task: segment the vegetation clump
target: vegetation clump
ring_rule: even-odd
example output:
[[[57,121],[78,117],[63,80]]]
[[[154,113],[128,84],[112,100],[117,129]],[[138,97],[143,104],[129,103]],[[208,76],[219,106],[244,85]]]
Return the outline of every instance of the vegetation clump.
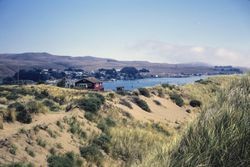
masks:
[[[153,101],[155,104],[160,106],[161,105],[162,105],[160,101],[156,100],[153,100]]]
[[[171,100],[177,104],[175,105],[179,105],[177,106],[182,107],[184,105],[184,101],[180,95],[175,92],[174,92],[169,95]]]
[[[99,167],[103,162],[104,156],[100,150],[96,145],[91,145],[84,147],[80,147],[80,152],[82,157],[84,158],[89,162],[96,163]]]
[[[101,95],[97,93],[92,93],[87,96],[89,97],[85,97],[79,100],[78,103],[79,107],[85,110],[86,112],[97,113],[101,107],[102,103],[103,105],[105,101],[105,97],[104,97]]]
[[[48,164],[49,167],[81,167],[83,165],[83,161],[80,159],[79,155],[76,154],[72,152],[68,152],[64,154],[54,155],[49,156],[47,160]]]
[[[169,88],[171,90],[175,88],[175,85],[171,85],[167,83],[163,83],[161,86],[164,88]]]
[[[151,112],[151,110],[148,105],[147,102],[137,97],[134,97],[133,100],[133,102],[139,106],[139,107],[145,111],[150,112]]]
[[[189,104],[191,105],[189,106],[196,107],[201,107],[202,104],[201,101],[197,100],[191,100]]]
[[[125,106],[131,109],[133,109],[133,108],[130,102],[125,99],[120,99],[120,103],[119,101],[120,104]]]
[[[140,94],[146,97],[150,97],[150,93],[148,89],[146,88],[140,88],[138,89],[140,93]]]

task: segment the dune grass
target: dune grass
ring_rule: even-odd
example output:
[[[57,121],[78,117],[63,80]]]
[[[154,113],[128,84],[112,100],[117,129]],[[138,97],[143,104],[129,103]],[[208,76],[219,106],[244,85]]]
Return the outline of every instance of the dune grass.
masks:
[[[210,108],[203,112],[198,119],[196,123],[194,123],[182,137],[179,144],[174,149],[170,156],[170,166],[242,166],[250,166],[250,109],[250,76],[246,76],[239,79],[236,79],[218,93],[214,102],[215,103],[210,104]]]

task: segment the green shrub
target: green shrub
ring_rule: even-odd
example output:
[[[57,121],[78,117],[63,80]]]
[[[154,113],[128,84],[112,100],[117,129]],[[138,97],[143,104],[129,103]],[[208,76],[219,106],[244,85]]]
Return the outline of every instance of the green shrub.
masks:
[[[165,96],[164,91],[163,89],[158,89],[157,92],[158,92],[158,96],[162,98],[166,97]]]
[[[59,105],[54,102],[54,101],[47,99],[46,98],[43,102],[44,105],[48,107],[51,111],[59,111],[60,109]]]
[[[83,163],[83,162],[79,157],[78,155],[72,152],[67,152],[66,154],[60,155],[53,155],[49,156],[47,160],[48,164],[49,167],[81,167]]]
[[[95,119],[95,114],[90,112],[85,112],[84,116],[87,120],[92,121],[96,120]]]
[[[82,157],[86,159],[87,161],[95,163],[100,166],[103,162],[103,159],[104,157],[102,153],[96,145],[89,145],[91,146],[81,147],[80,148],[80,152]]]
[[[138,89],[140,93],[140,94],[146,97],[150,97],[150,91],[149,93],[148,89],[144,88],[140,88]]]
[[[110,136],[107,135],[103,133],[101,136],[93,140],[93,144],[94,144],[105,151],[107,153],[111,152],[110,151],[110,143],[111,139]]]
[[[41,90],[41,95],[43,95],[45,97],[49,97],[49,93],[48,90],[43,90],[42,92]]]
[[[113,101],[114,97],[115,99],[115,94],[112,92],[111,92],[106,95],[106,99],[110,101]]]
[[[24,123],[27,123],[28,124],[32,122],[32,117],[30,113],[27,111],[25,110],[21,112],[17,112],[17,116],[16,117],[17,121]]]
[[[182,107],[184,104],[184,102],[181,96],[175,92],[174,92],[170,94],[170,98],[172,101],[176,103],[176,105],[179,105],[177,106]]]
[[[212,83],[212,81],[205,79],[207,80],[201,79],[194,82],[206,85],[210,83]]]
[[[105,102],[105,97],[102,95],[98,93],[89,93],[88,95],[89,97],[99,99],[99,100],[101,103],[102,104],[106,103]]]
[[[189,104],[191,105],[189,106],[196,107],[200,107],[202,105],[201,101],[197,100],[191,100]]]
[[[157,100],[153,100],[153,102],[157,105],[161,105],[161,102]]]
[[[101,132],[108,133],[108,129],[111,127],[112,127],[116,126],[116,122],[114,121],[115,120],[109,117],[106,118],[100,122],[98,123],[97,127],[103,131]]]
[[[63,147],[61,143],[56,143],[56,147],[59,149],[62,149]]]
[[[8,109],[12,109],[12,108],[16,110],[14,111],[21,112],[25,110],[25,106],[22,104],[18,102],[13,102],[15,103],[10,103],[12,104],[8,105]]]
[[[14,155],[16,155],[17,147],[16,145],[12,144],[11,143],[9,150],[10,153]]]
[[[26,105],[26,107],[25,107],[28,112],[31,113],[43,113],[47,112],[47,110],[42,103],[35,101],[29,101]]]
[[[16,162],[2,166],[0,167],[34,167],[34,165],[30,163],[19,162]]]
[[[119,101],[120,104],[125,106],[131,109],[133,109],[133,108],[130,102],[125,99],[120,99],[120,103]]]
[[[26,147],[25,150],[31,157],[35,157],[36,155],[34,151],[30,148]]]
[[[84,98],[79,100],[78,103],[78,104],[80,108],[85,110],[86,112],[97,113],[100,108],[102,103],[100,99],[93,97],[89,97],[91,98]]]
[[[39,137],[36,141],[38,145],[44,148],[45,148],[47,144],[46,140],[44,140],[40,138]]]
[[[46,130],[50,136],[50,137],[54,138],[58,137],[57,136],[56,132],[50,129],[46,129]]]
[[[162,87],[165,88],[169,88],[171,90],[175,88],[175,85],[171,85],[167,83],[162,84]]]
[[[69,123],[70,127],[69,130],[72,134],[76,134],[81,138],[86,138],[87,134],[86,133],[81,127],[78,121],[73,121]]]
[[[145,103],[147,102],[137,97],[134,97],[133,100],[133,102],[139,106],[139,107],[145,111],[150,112],[151,112],[151,111],[147,103]]]
[[[5,97],[9,100],[16,100],[20,97],[19,96],[16,92],[12,92]]]

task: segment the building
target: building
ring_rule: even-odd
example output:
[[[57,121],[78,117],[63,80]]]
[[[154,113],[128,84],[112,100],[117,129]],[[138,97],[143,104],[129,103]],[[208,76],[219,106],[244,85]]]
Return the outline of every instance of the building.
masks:
[[[79,80],[76,82],[75,81],[75,86],[76,88],[85,89],[90,89],[98,91],[102,91],[104,90],[103,85],[103,83],[97,79],[93,77],[90,77],[86,78]]]

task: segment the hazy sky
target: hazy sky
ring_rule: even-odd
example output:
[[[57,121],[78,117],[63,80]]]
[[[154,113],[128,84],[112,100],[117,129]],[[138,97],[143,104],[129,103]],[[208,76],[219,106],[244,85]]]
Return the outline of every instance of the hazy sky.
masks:
[[[112,58],[120,60],[146,60],[156,62],[176,63],[195,62],[203,62],[211,64],[228,64],[246,66],[250,66],[250,0],[0,0],[0,53],[7,53],[36,52],[48,52],[54,54],[78,56],[83,56],[87,55]]]

